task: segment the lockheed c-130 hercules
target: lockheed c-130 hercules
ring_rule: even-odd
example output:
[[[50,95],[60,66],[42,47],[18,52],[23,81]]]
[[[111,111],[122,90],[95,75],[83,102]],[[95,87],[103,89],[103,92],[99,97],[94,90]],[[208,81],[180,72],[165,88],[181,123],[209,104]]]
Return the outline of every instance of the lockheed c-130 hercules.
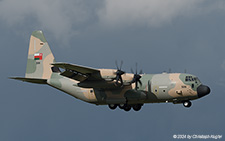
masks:
[[[26,72],[25,77],[10,77],[14,79],[32,83],[45,84],[62,91],[76,98],[92,104],[101,105],[108,105],[110,109],[115,109],[118,107],[128,112],[131,108],[138,112],[145,103],[166,103],[170,102],[176,104],[183,103],[184,107],[191,107],[191,101],[202,97],[210,93],[210,88],[207,86],[202,84],[196,76],[184,73],[173,73],[151,74],[142,74],[141,70],[139,74],[136,67],[135,73],[132,69],[131,73],[126,73],[121,69],[122,65],[121,61],[120,68],[116,62],[117,69],[97,69],[69,63],[56,62],[42,31],[34,31],[30,38]]]

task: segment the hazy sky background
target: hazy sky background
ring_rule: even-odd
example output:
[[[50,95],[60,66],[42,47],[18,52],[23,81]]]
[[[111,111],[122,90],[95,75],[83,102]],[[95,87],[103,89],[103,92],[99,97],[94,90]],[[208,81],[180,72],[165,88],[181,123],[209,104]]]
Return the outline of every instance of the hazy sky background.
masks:
[[[50,140],[105,140],[109,141],[120,140],[172,140],[174,134],[184,134],[225,135],[225,112],[223,108],[225,95],[225,0],[115,0],[40,0],[36,1],[32,0],[0,0],[0,32],[1,52],[0,59],[1,67],[0,82],[1,86],[0,103],[0,140],[9,141],[16,140],[31,141]],[[182,105],[166,104],[145,104],[140,112],[126,112],[119,109],[112,111],[106,106],[97,106],[83,102],[48,86],[32,84],[6,79],[10,76],[24,76],[30,35],[35,30],[43,30],[47,40],[57,61],[74,63],[97,68],[115,68],[115,60],[124,60],[123,69],[128,72],[138,62],[139,67],[146,73],[161,73],[170,69],[174,72],[187,72],[198,76],[202,82],[211,88],[211,94],[198,100],[193,101],[193,105],[189,110]]]

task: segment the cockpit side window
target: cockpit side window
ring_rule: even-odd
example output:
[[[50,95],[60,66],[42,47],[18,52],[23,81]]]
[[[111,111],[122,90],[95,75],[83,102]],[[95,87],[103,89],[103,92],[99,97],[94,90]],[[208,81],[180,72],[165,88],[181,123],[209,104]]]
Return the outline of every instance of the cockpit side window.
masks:
[[[199,77],[195,77],[197,82],[201,83],[201,81],[197,78]]]
[[[185,79],[186,82],[192,82],[199,83],[197,82],[201,83],[199,79],[196,77],[190,76],[186,76]]]
[[[185,81],[195,81],[193,77],[191,76],[186,76]]]
[[[195,83],[198,83],[197,80],[196,76],[194,79]]]

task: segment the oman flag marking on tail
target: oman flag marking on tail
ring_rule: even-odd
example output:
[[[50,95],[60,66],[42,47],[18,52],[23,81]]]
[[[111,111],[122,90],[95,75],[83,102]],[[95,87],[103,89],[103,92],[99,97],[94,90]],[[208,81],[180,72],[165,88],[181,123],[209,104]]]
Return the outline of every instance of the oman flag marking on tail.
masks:
[[[34,60],[42,60],[43,53],[35,53],[34,56]]]

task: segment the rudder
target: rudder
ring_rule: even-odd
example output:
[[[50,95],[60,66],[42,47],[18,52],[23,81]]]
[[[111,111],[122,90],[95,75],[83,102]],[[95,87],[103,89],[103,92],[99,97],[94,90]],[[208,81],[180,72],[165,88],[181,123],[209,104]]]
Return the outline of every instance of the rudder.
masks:
[[[43,31],[34,31],[31,36],[30,39],[28,55],[27,62],[26,72],[25,77],[28,78],[48,79],[51,77],[52,72],[51,67],[52,67],[51,64],[55,62],[54,57],[46,40],[42,32]]]

